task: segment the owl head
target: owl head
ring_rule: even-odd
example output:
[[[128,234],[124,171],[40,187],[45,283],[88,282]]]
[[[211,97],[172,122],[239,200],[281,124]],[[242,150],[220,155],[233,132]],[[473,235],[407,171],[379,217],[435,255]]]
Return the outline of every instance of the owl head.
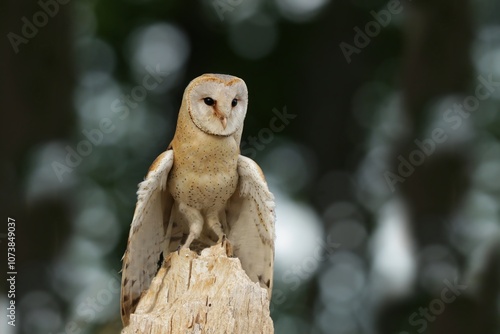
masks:
[[[186,104],[187,110],[192,121],[200,130],[210,135],[223,136],[230,136],[241,132],[247,109],[248,99],[248,92],[245,82],[241,79],[234,76],[219,74],[205,74],[192,80],[185,90],[183,100]]]

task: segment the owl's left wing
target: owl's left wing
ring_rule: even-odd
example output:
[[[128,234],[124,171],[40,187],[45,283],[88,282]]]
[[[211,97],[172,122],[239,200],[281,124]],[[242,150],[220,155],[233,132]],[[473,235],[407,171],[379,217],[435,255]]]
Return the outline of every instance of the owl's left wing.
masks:
[[[174,160],[173,150],[167,150],[157,157],[151,166],[145,180],[139,184],[138,198],[132,222],[126,251],[123,257],[121,300],[121,312],[123,325],[128,326],[130,314],[134,312],[143,291],[147,289],[158,270],[158,263],[165,246],[167,231],[173,200],[167,189],[167,179]]]
[[[261,287],[267,289],[269,298],[271,298],[273,279],[275,226],[274,198],[268,187],[261,169],[253,160],[240,155],[238,159],[238,172],[239,176],[238,189],[229,201],[226,210],[226,218],[229,229],[228,238],[233,247],[234,255],[240,259],[243,268],[252,281],[260,283]]]

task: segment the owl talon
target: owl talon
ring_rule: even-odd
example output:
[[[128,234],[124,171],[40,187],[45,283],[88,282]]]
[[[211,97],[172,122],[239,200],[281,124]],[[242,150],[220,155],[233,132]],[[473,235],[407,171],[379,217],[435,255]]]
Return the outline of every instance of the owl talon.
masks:
[[[225,248],[226,254],[227,256],[231,258],[234,257],[232,244],[230,242],[227,238],[225,234],[224,234],[222,238],[221,247]]]

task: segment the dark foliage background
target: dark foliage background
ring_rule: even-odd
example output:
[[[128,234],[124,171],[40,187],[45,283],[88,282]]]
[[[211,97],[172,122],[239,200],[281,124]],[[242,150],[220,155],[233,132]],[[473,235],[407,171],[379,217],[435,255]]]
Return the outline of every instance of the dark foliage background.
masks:
[[[7,217],[16,219],[16,327],[9,326],[2,315],[0,333],[118,333],[122,325],[119,319],[119,271],[134,207],[136,186],[152,161],[172,139],[183,90],[191,79],[205,72],[229,73],[243,78],[249,87],[250,101],[241,151],[262,165],[278,204],[275,288],[271,309],[277,333],[496,333],[500,333],[500,2],[492,0],[391,1],[365,0],[208,0],[204,1],[112,0],[44,0],[36,1],[3,1],[0,5],[0,107],[2,111],[0,178],[2,193],[0,240],[2,271],[7,273]],[[9,284],[3,278],[0,306],[7,314]]]

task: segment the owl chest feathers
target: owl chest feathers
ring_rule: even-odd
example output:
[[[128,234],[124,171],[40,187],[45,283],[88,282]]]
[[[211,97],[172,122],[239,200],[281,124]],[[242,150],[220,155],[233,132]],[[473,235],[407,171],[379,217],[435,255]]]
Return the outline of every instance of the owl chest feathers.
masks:
[[[191,134],[189,140],[173,140],[172,145],[174,152],[174,163],[169,178],[169,190],[175,200],[200,210],[212,208],[222,208],[234,193],[238,183],[237,165],[239,150],[237,143],[232,136],[227,137],[215,136],[197,132]]]

